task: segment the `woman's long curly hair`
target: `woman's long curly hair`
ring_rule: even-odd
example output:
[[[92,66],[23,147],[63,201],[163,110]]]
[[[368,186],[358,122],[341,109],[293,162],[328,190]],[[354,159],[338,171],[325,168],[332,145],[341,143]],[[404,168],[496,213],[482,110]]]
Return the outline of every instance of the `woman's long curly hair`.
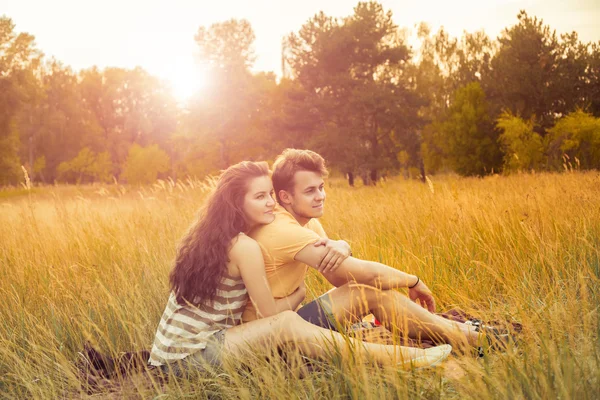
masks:
[[[194,222],[180,242],[173,268],[170,275],[170,284],[179,304],[185,304],[190,303],[197,306],[207,302],[211,303],[216,295],[217,287],[227,269],[228,255],[232,239],[248,228],[243,209],[243,203],[250,181],[254,178],[270,175],[267,162],[255,162],[245,161],[234,165],[225,170],[218,179],[216,187],[205,204],[196,222]]]

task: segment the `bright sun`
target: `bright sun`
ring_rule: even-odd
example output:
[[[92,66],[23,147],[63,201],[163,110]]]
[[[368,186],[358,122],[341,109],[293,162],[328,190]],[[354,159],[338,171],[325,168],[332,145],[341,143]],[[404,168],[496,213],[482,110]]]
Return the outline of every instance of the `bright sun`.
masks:
[[[208,79],[206,69],[194,62],[174,62],[169,72],[165,77],[170,85],[173,93],[177,100],[184,102],[188,100],[197,93],[202,91],[206,84]]]

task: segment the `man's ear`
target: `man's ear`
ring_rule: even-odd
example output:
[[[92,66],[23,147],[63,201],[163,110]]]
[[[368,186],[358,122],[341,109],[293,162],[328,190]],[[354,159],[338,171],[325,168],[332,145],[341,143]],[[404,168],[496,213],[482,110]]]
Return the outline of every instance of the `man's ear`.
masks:
[[[290,193],[284,190],[280,190],[278,193],[279,197],[284,204],[287,205],[291,204],[292,201]]]

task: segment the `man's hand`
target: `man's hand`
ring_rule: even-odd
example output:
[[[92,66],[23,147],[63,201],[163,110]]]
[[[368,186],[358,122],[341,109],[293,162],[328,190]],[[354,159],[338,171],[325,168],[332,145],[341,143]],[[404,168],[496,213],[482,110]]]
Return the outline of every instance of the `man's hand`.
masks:
[[[418,281],[420,282],[413,288],[408,290],[409,297],[412,301],[420,305],[424,308],[426,308],[429,312],[434,313],[436,308],[434,299],[432,293],[428,287],[422,281]]]
[[[324,238],[317,240],[314,245],[315,247],[322,246],[326,247],[328,251],[318,264],[317,269],[320,273],[324,274],[332,272],[336,270],[346,258],[350,256],[351,252],[349,244],[342,240],[336,241]]]

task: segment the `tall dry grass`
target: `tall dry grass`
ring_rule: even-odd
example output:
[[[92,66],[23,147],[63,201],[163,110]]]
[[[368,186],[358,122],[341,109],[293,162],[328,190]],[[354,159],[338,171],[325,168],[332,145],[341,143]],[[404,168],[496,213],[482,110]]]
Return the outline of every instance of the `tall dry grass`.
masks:
[[[92,396],[120,397],[267,398],[516,398],[539,399],[556,398],[593,399],[600,393],[599,293],[600,261],[600,173],[574,173],[558,174],[530,174],[480,179],[432,178],[428,184],[393,179],[374,187],[348,188],[341,180],[328,183],[327,211],[323,223],[330,236],[350,241],[355,256],[378,261],[419,275],[434,292],[440,309],[457,306],[483,318],[519,321],[525,326],[518,346],[478,359],[457,355],[445,367],[429,371],[403,372],[339,356],[335,349],[319,369],[308,374],[303,367],[255,359],[250,370],[227,369],[217,377],[201,375],[162,383],[146,376],[137,376]],[[149,348],[169,291],[167,279],[176,246],[206,195],[206,185],[190,181],[180,183],[160,182],[151,187],[133,188],[118,186],[36,188],[0,194],[0,394],[7,398],[67,398],[88,396],[73,367],[86,339],[110,353]],[[329,285],[316,274],[309,274],[310,297],[327,289]]]

